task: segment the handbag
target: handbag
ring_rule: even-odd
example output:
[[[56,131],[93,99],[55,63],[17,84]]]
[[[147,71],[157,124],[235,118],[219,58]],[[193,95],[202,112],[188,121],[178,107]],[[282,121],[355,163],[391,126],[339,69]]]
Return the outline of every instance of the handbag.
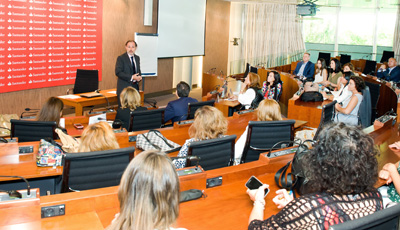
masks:
[[[158,130],[150,130],[146,133],[137,135],[136,147],[141,149],[144,150],[152,150],[154,149],[162,151],[166,153],[174,152],[180,150],[181,146],[180,145],[173,142],[164,137]]]
[[[47,139],[41,139],[37,156],[37,166],[43,167],[52,166],[61,166],[62,164],[64,153],[62,150],[61,146],[60,146],[53,140],[49,138],[45,138]]]
[[[80,144],[80,140],[73,137],[63,132],[61,129],[58,128],[54,131],[57,133],[60,140],[62,144],[62,150],[67,153],[77,153],[79,149]]]
[[[275,181],[279,188],[283,188],[289,190],[296,190],[300,195],[306,193],[307,190],[306,185],[308,181],[305,175],[302,160],[305,155],[309,153],[308,142],[314,143],[314,140],[305,140],[299,144],[293,159],[280,169],[279,169],[275,175]],[[291,165],[291,172],[287,174],[287,170]]]

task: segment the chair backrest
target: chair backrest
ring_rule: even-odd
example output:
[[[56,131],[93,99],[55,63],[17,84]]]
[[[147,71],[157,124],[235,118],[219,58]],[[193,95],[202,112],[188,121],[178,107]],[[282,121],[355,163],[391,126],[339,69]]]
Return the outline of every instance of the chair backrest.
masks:
[[[241,163],[249,162],[254,161],[259,159],[260,153],[268,151],[274,145],[278,142],[283,141],[294,141],[294,128],[295,120],[284,120],[282,121],[249,121],[248,128],[248,132],[245,145],[241,159]]]
[[[343,65],[347,63],[350,63],[351,61],[351,55],[341,54],[340,58],[340,62],[342,66]]]
[[[77,69],[75,82],[73,92],[75,94],[85,93],[88,92],[92,92],[98,89],[98,81],[99,83],[98,76],[98,70],[91,70]]]
[[[395,51],[383,51],[383,52],[380,62],[381,63],[387,62],[389,58],[394,57],[395,57],[394,52]]]
[[[366,60],[365,69],[364,67],[363,73],[365,74],[369,74],[373,75],[375,74],[376,62],[377,61]]]
[[[365,128],[371,125],[371,112],[372,114],[371,100],[370,91],[368,86],[366,86],[364,90],[363,88],[362,95],[363,93],[363,98],[359,108],[358,115],[359,119],[359,123],[361,124],[363,128]]]
[[[233,135],[224,137],[194,142],[189,143],[188,148],[188,156],[199,156],[200,158],[199,164],[201,165],[204,170],[210,170],[224,167],[233,165],[234,155],[234,150],[236,135]],[[188,160],[187,165],[193,165],[193,163]]]
[[[369,215],[353,220],[347,221],[343,223],[331,226],[330,226],[329,230],[363,230],[367,229],[372,230],[379,230],[383,229],[387,230],[392,229],[396,229],[397,230],[399,226],[400,206],[399,204],[394,205],[394,206],[381,210]]]
[[[65,155],[62,180],[61,192],[65,192],[77,190],[85,190],[119,185],[121,177],[131,159],[133,159],[135,148],[133,147],[124,148],[111,150],[80,153],[68,153]]]
[[[134,111],[131,113],[132,119],[129,130],[132,131],[136,131],[160,128],[164,122],[164,116],[165,108],[161,109],[157,109],[144,111]]]
[[[331,53],[319,52],[318,59],[323,58],[325,61],[327,66],[329,66],[331,55]]]
[[[316,139],[319,133],[325,125],[330,123],[333,121],[335,113],[335,104],[338,102],[335,100],[330,103],[322,106],[322,109],[320,122],[314,137],[314,141]]]
[[[365,81],[366,86],[368,86],[370,91],[371,99],[371,110],[372,108],[371,117],[371,123],[373,123],[373,122],[377,116],[377,105],[379,100],[380,94],[380,89],[381,85],[380,84],[376,84],[371,82]]]
[[[57,139],[57,135],[55,131],[57,125],[55,121],[54,122],[46,121],[19,120],[15,119],[11,119],[11,137],[17,137],[19,142],[39,141],[40,139],[49,138]]]
[[[187,120],[194,119],[194,117],[196,110],[206,105],[210,106],[214,106],[215,102],[215,100],[209,100],[211,101],[206,101],[191,103],[188,104],[188,115],[186,119],[181,119],[183,120]]]

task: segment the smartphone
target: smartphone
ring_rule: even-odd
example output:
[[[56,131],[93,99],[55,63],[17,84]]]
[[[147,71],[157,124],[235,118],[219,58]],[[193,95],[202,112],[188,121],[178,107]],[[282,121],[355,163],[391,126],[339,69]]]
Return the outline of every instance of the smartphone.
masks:
[[[251,176],[248,181],[247,181],[245,185],[248,189],[252,190],[253,189],[257,189],[264,184],[254,176]],[[264,194],[264,198],[269,192],[269,188],[266,188]]]
[[[85,127],[81,124],[79,123],[75,123],[77,124],[74,124],[74,127],[78,129],[82,129]]]

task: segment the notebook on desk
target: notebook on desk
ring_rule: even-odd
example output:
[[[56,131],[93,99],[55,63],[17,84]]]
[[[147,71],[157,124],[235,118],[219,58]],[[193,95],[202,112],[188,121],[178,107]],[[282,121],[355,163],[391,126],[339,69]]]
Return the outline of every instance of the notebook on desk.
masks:
[[[92,92],[88,93],[80,94],[81,97],[90,98],[102,96],[102,94],[100,93],[95,92]]]

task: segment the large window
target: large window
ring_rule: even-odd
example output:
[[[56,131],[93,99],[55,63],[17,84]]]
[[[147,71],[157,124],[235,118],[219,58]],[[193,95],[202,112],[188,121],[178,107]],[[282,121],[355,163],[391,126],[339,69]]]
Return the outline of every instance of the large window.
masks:
[[[316,43],[335,44],[336,16],[336,8],[332,7],[320,7],[318,13],[317,11],[317,16],[313,17],[303,17],[303,31],[305,39],[304,38],[305,42]]]

